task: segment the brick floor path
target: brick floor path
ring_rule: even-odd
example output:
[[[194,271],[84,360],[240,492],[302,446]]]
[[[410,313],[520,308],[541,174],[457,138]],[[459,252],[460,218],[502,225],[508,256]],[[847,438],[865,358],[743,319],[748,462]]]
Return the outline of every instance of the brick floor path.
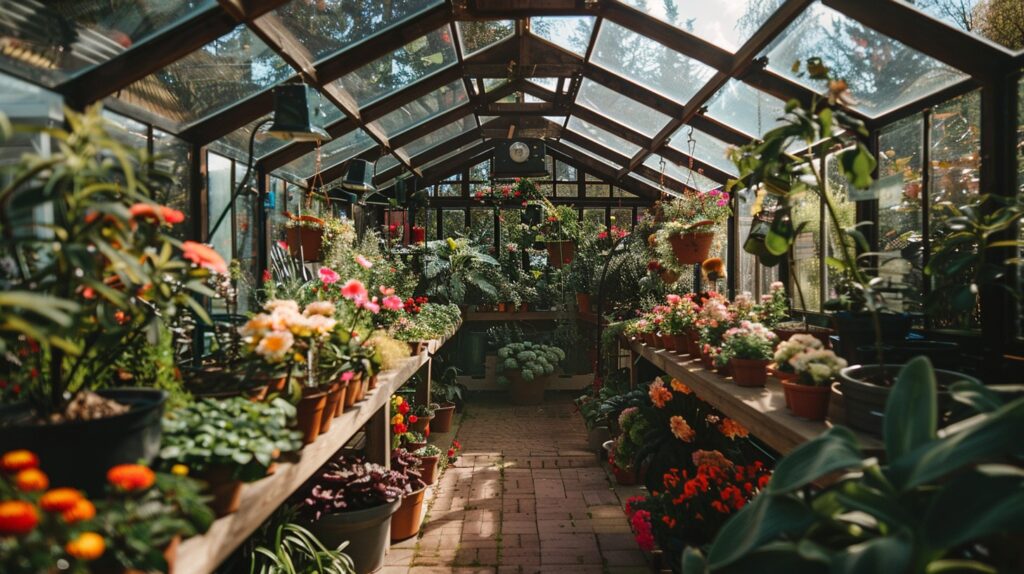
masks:
[[[646,574],[651,571],[631,535],[618,498],[594,454],[587,450],[585,429],[568,396],[550,393],[546,403],[538,407],[514,407],[504,402],[504,395],[474,396],[457,434],[466,451],[457,466],[449,469],[435,489],[420,537],[393,546],[382,574],[478,573]]]

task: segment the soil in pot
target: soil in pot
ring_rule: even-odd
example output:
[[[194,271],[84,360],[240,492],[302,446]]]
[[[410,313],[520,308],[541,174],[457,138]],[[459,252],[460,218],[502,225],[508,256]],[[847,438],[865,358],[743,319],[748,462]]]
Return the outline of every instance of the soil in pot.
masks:
[[[574,241],[548,241],[546,244],[548,255],[548,263],[554,268],[559,269],[573,261],[576,247]]]
[[[735,383],[740,386],[747,387],[763,387],[766,383],[767,374],[766,368],[770,361],[766,360],[758,360],[733,358],[730,362],[731,364],[731,374]]]
[[[356,572],[360,574],[375,572],[383,566],[385,554],[390,538],[391,517],[402,504],[402,499],[397,499],[391,503],[361,510],[348,511],[325,515],[311,525],[310,530],[327,548],[336,548],[346,541],[350,542],[344,551],[353,560]]]
[[[421,465],[420,469],[421,479],[428,485],[434,485],[437,475],[439,460],[439,456],[420,456]]]
[[[828,413],[831,394],[831,385],[815,386],[803,385],[783,380],[781,382],[785,393],[787,405],[794,416],[805,418],[814,421],[821,421],[825,419]]]
[[[197,478],[207,483],[207,491],[213,498],[207,503],[219,518],[238,511],[243,482],[235,478],[235,467],[220,465],[209,468],[202,472],[197,474]]]
[[[430,422],[431,426],[432,432],[439,433],[448,433],[451,429],[456,406],[454,403],[445,403],[435,410],[434,419]]]
[[[696,264],[702,263],[708,256],[714,237],[714,233],[686,233],[669,236],[669,239],[673,252],[679,264],[683,265]]]
[[[327,388],[327,396],[324,409],[321,416],[320,434],[324,434],[330,430],[332,421],[335,417],[339,403],[343,398],[345,391],[345,387],[339,382],[334,382]]]
[[[314,442],[319,435],[327,400],[328,392],[317,388],[304,387],[302,397],[297,407],[297,423],[298,429],[303,435],[303,443],[308,445]]]
[[[110,389],[96,392],[99,396],[128,407],[126,412],[109,417],[42,425],[36,424],[31,408],[23,403],[0,406],[0,452],[22,449],[32,450],[40,459],[42,470],[47,474],[53,486],[72,486],[98,496],[104,492],[107,470],[113,466],[126,463],[151,462],[159,452],[161,437],[161,421],[167,396],[165,392],[152,389]]]
[[[423,514],[422,510],[426,486],[404,496],[397,512],[392,516],[391,525],[391,539],[392,543],[408,539],[418,534],[422,524]]]
[[[509,385],[509,393],[512,403],[516,405],[523,406],[540,405],[544,400],[545,389],[548,383],[548,377],[538,377],[531,381],[524,380],[519,371],[508,373]]]

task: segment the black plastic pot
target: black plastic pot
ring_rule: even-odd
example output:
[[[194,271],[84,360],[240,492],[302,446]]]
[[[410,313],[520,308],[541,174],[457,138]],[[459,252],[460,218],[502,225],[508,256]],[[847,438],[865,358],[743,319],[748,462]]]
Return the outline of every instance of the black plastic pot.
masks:
[[[914,340],[907,340],[895,345],[883,345],[883,352],[886,363],[891,364],[905,364],[911,359],[918,356],[925,356],[930,360],[934,367],[939,369],[954,370],[961,367],[961,357],[958,344],[953,342]],[[874,345],[865,345],[857,348],[857,356],[870,361],[874,356],[876,350]]]
[[[865,356],[857,351],[862,347],[875,344],[875,331],[872,315],[867,313],[852,313],[843,311],[835,314],[835,318],[839,339],[839,354],[852,364],[871,362],[873,354]],[[911,319],[909,315],[881,313],[879,317],[882,334],[882,342],[886,344],[899,344],[904,343],[911,328]]]
[[[390,503],[362,510],[348,511],[323,516],[309,528],[327,548],[336,548],[347,540],[349,544],[343,551],[352,558],[357,574],[366,574],[378,571],[383,565],[386,550],[390,541],[391,516],[399,509],[403,499],[397,499]]]
[[[840,373],[840,389],[842,393],[847,425],[877,436],[882,436],[884,413],[891,388],[867,381],[882,370],[878,365],[856,365],[843,369]],[[938,386],[938,408],[941,418],[952,406],[952,399],[946,388],[956,382],[966,380],[981,383],[976,378],[954,371],[934,369]],[[889,364],[884,367],[893,379],[901,369],[903,365]]]
[[[46,471],[53,486],[73,486],[94,494],[102,493],[107,469],[118,464],[142,462],[151,462],[159,452],[161,437],[161,421],[167,396],[164,391],[149,389],[112,389],[97,392],[102,396],[130,406],[131,410],[124,414],[96,420],[79,421],[53,425],[40,425],[20,423],[32,414],[26,403],[0,407],[0,453],[16,449],[29,449],[39,456],[42,470]]]

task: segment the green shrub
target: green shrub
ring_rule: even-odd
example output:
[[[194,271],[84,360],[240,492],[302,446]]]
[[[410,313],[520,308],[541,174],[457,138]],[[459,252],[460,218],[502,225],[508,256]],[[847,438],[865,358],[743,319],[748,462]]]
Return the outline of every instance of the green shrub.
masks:
[[[517,370],[525,381],[532,381],[539,377],[553,373],[557,364],[565,358],[565,353],[561,348],[525,341],[527,342],[512,343],[498,349],[497,354],[499,359],[497,367],[499,376],[498,381],[503,384],[508,383],[508,379],[503,373]]]

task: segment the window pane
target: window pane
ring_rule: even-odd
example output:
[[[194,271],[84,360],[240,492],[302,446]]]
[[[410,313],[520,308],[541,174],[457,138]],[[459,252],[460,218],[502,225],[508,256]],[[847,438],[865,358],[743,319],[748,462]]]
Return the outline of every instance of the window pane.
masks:
[[[238,311],[242,313],[250,310],[250,300],[253,294],[251,290],[255,283],[254,279],[259,276],[256,266],[256,241],[258,240],[256,220],[256,196],[249,193],[243,193],[235,200],[235,217],[236,251],[235,256],[244,280],[237,282],[238,288]],[[236,165],[234,186],[239,185],[244,175],[244,166]],[[250,177],[250,186],[254,182]]]
[[[0,4],[0,45],[4,46],[0,60],[0,69],[31,78],[51,87],[79,73],[106,62],[133,47],[146,42],[155,34],[216,5],[215,0],[139,0],[134,2],[69,2],[5,1]]]
[[[469,168],[469,180],[473,182],[489,182],[491,178],[491,169],[490,160],[488,160],[477,164]]]
[[[620,228],[628,230],[631,230],[633,226],[632,208],[620,208],[612,207],[610,211],[611,224]]]
[[[345,161],[374,147],[376,143],[364,132],[358,128],[321,145],[319,150],[321,170]],[[304,179],[313,176],[316,170],[317,151],[314,150],[282,167],[282,171],[292,173]]]
[[[833,75],[846,79],[857,103],[853,106],[869,115],[875,116],[923,97],[966,78],[963,74],[816,2],[796,19],[772,44],[766,52],[770,68],[819,92],[825,87],[791,71],[791,64],[797,60],[805,61],[811,57],[821,57],[825,63],[833,69]]]
[[[469,236],[473,240],[485,246],[493,246],[495,240],[494,211],[488,208],[470,208],[470,222],[471,226]]]
[[[576,168],[563,162],[559,161],[555,163],[555,179],[560,182],[573,182],[578,181],[578,174]]]
[[[848,200],[849,183],[840,172],[837,156],[833,154],[827,157],[826,162],[827,183],[836,209],[836,214],[842,228],[851,228],[856,222],[856,211],[855,202]],[[828,239],[826,257],[841,258],[840,247],[840,239],[836,235],[831,219],[827,219],[824,224],[823,232]],[[836,287],[842,276],[832,266],[826,265],[826,300],[837,297]],[[852,238],[845,237],[851,248],[855,248]],[[885,293],[885,289],[881,286],[879,290]]]
[[[318,60],[363,41],[381,31],[411,16],[442,3],[436,0],[404,0],[389,2],[353,2],[346,0],[322,0],[315,2],[289,2],[272,13],[259,18],[260,23],[269,22],[278,23],[290,31],[309,51],[314,60]]]
[[[426,238],[428,241],[438,239],[438,210],[434,209],[427,209],[426,226]]]
[[[596,197],[605,198],[610,197],[610,190],[609,185],[604,183],[598,184],[588,184],[586,186],[586,197]]]
[[[642,86],[647,87],[681,103],[688,101],[716,72],[713,68],[668,48],[660,43],[606,19],[601,25],[591,57],[591,61]]]
[[[724,186],[684,166],[679,166],[670,160],[662,158],[662,156],[652,154],[644,161],[644,165],[661,173],[679,183],[683,184],[701,191],[706,191]],[[668,181],[665,186],[669,186]]]
[[[452,150],[441,156],[429,162],[427,162],[419,166],[424,170],[429,169],[455,156],[463,153],[478,145],[480,141],[473,141],[453,150]]]
[[[153,134],[153,148],[156,158],[155,162],[158,169],[169,175],[173,184],[167,197],[157,198],[157,201],[180,211],[185,214],[185,220],[173,227],[171,231],[172,235],[179,239],[184,239],[191,235],[192,212],[189,200],[191,181],[190,144],[170,134],[154,129]]]
[[[207,162],[208,219],[210,228],[218,221],[222,214],[229,206],[230,199],[233,192],[231,175],[232,161],[228,159],[213,153],[207,153]],[[210,239],[211,246],[227,261],[231,261],[234,255],[233,251],[232,226],[231,213],[228,214]]]
[[[149,129],[147,125],[127,117],[108,110],[103,110],[102,114],[106,122],[110,135],[121,144],[129,148],[140,149],[148,149],[148,133]]]
[[[461,21],[457,22],[459,37],[464,57],[468,57],[514,34],[514,23],[510,20],[482,20],[480,21]]]
[[[409,43],[397,50],[365,65],[337,80],[334,85],[345,90],[353,97],[360,109],[428,75],[455,63],[457,59],[455,51],[452,45],[448,26],[444,26]]]
[[[531,77],[527,79],[532,83],[545,89],[552,92],[556,92],[557,85],[559,78],[555,77]]]
[[[463,133],[476,128],[476,122],[473,115],[469,114],[456,121],[430,133],[400,148],[403,151],[411,158],[431,148]]]
[[[604,208],[587,208],[583,210],[583,220],[592,223],[601,228],[605,228],[605,219],[606,213]]]
[[[182,124],[188,124],[222,110],[295,74],[294,70],[256,35],[243,25],[198,50],[120,91],[117,97],[122,101]]]
[[[568,141],[560,140],[559,144],[574,151],[576,155],[590,158],[605,164],[611,168],[616,170],[620,168],[617,164],[601,156],[594,154],[588,150],[574,144]]]
[[[445,237],[457,237],[465,235],[466,230],[465,223],[465,210],[459,209],[444,209],[442,212],[442,230]]]
[[[792,214],[794,225],[806,222],[806,230],[798,234],[793,247],[793,256],[795,263],[795,287],[793,295],[795,308],[818,313],[822,310],[820,261],[822,256],[821,243],[821,230],[820,201],[817,194],[808,193],[800,204],[794,207]]]
[[[461,184],[457,183],[439,183],[436,188],[436,195],[443,197],[456,197],[461,196]]]
[[[570,120],[567,127],[571,131],[583,136],[625,156],[632,157],[642,148],[608,131],[593,125],[574,116]],[[608,164],[613,165],[612,163],[605,160]],[[568,142],[561,142],[568,145]]]
[[[653,136],[657,133],[670,121],[670,117],[585,77],[581,84],[577,97],[577,103],[591,110],[614,120],[622,125],[627,126],[649,137]]]
[[[468,101],[468,96],[464,84],[460,79],[417,99],[393,111],[370,123],[380,128],[389,138],[401,132],[423,123]]]
[[[681,11],[675,2],[661,2],[649,0],[624,0],[624,2],[656,18],[732,52],[739,48],[771,15],[781,5],[783,0],[720,0],[713,2],[700,1],[684,2],[685,9]]]
[[[878,218],[879,250],[884,254],[880,259],[880,276],[896,282],[907,284],[914,293],[921,293],[923,288],[922,217],[922,158],[923,117],[917,115],[887,127],[879,134],[879,181],[877,185],[879,192]],[[896,311],[915,312],[920,310],[920,305],[911,300],[903,301],[898,296],[887,297],[888,305]]]
[[[700,161],[733,176],[737,175],[736,166],[727,158],[729,144],[689,126],[683,126],[672,135],[669,143],[670,147],[687,155],[691,155],[691,142],[693,146],[692,155],[696,161]]]
[[[1024,20],[1024,3],[1013,0],[1002,1],[964,0],[956,2],[924,1],[913,1],[901,0],[935,17],[966,31],[999,44],[1013,51],[1024,51],[1024,37],[1020,25]]]
[[[730,79],[727,84],[712,97],[708,104],[708,116],[754,137],[761,137],[764,133],[780,124],[779,120],[785,113],[785,102],[752,87],[740,81]]]
[[[559,47],[577,54],[582,57],[586,52],[594,26],[595,18],[590,16],[572,17],[535,17],[530,19],[530,31],[540,37],[545,39]]]

